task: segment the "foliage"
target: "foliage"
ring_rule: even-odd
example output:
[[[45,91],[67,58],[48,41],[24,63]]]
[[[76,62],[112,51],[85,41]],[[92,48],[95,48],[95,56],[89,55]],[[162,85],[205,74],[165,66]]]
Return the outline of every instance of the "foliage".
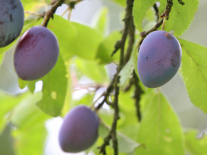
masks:
[[[182,48],[182,60],[180,72],[182,76],[190,99],[194,106],[197,107],[207,114],[206,96],[207,88],[207,64],[206,60],[207,56],[207,47],[179,38],[188,29],[198,8],[199,0],[185,0],[184,6],[181,0],[173,0],[173,6],[171,0],[110,0],[114,3],[126,9],[125,13],[123,30],[116,30],[109,33],[107,24],[109,20],[108,12],[108,8],[103,8],[96,17],[96,21],[93,26],[88,26],[67,20],[60,16],[55,14],[51,16],[50,11],[45,12],[45,9],[57,9],[64,1],[59,0],[54,3],[50,0],[41,0],[37,1],[31,0],[21,0],[25,11],[25,17],[24,26],[19,37],[27,30],[34,26],[42,24],[54,33],[58,40],[60,52],[56,65],[46,76],[34,81],[24,81],[18,78],[18,86],[23,90],[14,95],[4,90],[0,90],[0,153],[7,155],[24,155],[28,154],[32,155],[43,154],[47,133],[45,126],[45,122],[49,119],[59,116],[64,117],[71,108],[80,105],[90,106],[97,114],[100,120],[99,132],[99,136],[95,144],[85,152],[93,151],[96,155],[100,153],[127,155],[183,155],[187,152],[196,155],[205,154],[207,139],[204,134],[200,139],[196,138],[197,131],[193,130],[187,130],[186,132],[181,124],[177,113],[176,113],[168,100],[159,88],[151,89],[147,88],[140,82],[137,68],[138,50],[142,42],[147,35],[153,31],[160,30],[164,23],[164,30],[172,33],[178,40]],[[0,65],[5,60],[5,56],[9,50],[14,50],[19,38],[17,38],[14,42],[7,46],[0,49]],[[106,66],[112,63],[116,65],[116,72],[111,79],[107,71]],[[87,93],[77,99],[74,98],[75,91],[81,90],[85,89]],[[70,0],[65,2],[71,8],[82,0]],[[43,84],[42,89],[39,93],[35,91],[36,85],[40,80]],[[105,90],[97,100],[96,96],[103,87]],[[85,78],[90,84],[82,84]],[[4,74],[3,70],[0,70],[0,75]],[[158,8],[156,1],[161,4]]]

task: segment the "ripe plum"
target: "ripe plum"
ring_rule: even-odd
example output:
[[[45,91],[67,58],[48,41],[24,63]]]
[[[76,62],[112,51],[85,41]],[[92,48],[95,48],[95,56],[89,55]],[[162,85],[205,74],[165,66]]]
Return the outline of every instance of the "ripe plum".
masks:
[[[151,33],[143,40],[143,41],[140,47],[139,53],[138,56],[138,71],[141,82],[147,87],[152,88],[160,87],[161,86],[168,82],[177,72],[180,66],[182,53],[181,52],[181,48],[179,43],[177,39],[171,34],[165,31],[155,31]]]
[[[56,37],[51,31],[44,27],[40,26],[35,26],[25,32],[22,37],[21,37],[15,50],[14,59],[14,63],[16,72],[19,77],[20,78],[24,80],[35,80],[40,78],[46,75],[53,68],[57,61],[59,53],[59,47],[58,42]]]
[[[0,0],[0,47],[4,47],[8,45],[16,39],[19,35],[23,27],[24,23],[24,12],[22,4],[20,0]]]
[[[73,153],[82,151],[87,149],[93,145],[97,139],[98,138],[98,134],[99,120],[96,114],[88,108],[85,106],[78,106],[74,108],[65,116],[65,117],[59,133],[59,142],[61,147],[63,151]]]

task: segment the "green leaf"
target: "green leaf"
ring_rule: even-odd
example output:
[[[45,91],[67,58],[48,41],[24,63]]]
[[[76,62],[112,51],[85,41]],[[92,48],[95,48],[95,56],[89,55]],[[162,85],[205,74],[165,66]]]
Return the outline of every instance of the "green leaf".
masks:
[[[66,94],[67,86],[67,81],[66,74],[67,76],[66,67],[60,54],[57,62],[55,66],[47,75],[40,79],[41,80],[43,81],[43,88],[42,93],[43,91],[43,97],[41,101],[37,103],[37,106],[46,113],[50,115],[55,117],[60,115],[63,107]]]
[[[194,105],[202,110],[206,113],[207,113],[206,97],[207,95],[207,73],[206,71],[207,65],[206,61],[207,57],[207,48],[201,45],[194,43],[182,39],[178,39],[182,47],[182,74],[188,94],[191,100]]]
[[[115,31],[111,33],[110,32],[109,36],[108,36],[103,40],[99,46],[98,51],[96,57],[98,60],[98,62],[107,64],[108,63],[115,62],[119,62],[120,53],[119,50],[112,56],[111,55],[114,50],[114,46],[118,40],[119,41],[121,38],[121,33],[117,31]]]
[[[102,8],[101,11],[99,11],[94,20],[94,29],[95,29],[100,33],[103,35],[107,34],[106,33],[106,29],[108,25],[108,8],[104,7],[106,8]]]
[[[151,93],[153,94],[146,96],[147,98],[146,103],[145,103],[147,107],[145,109],[142,113],[143,118],[138,132],[137,141],[143,145],[143,147],[139,147],[136,151],[136,154],[149,155],[181,155],[185,155],[183,146],[184,147],[181,127],[178,119],[176,115],[169,105],[169,104],[163,95],[159,92],[155,93]]]
[[[185,135],[185,144],[187,148],[188,151],[195,155],[205,155],[207,151],[207,136],[205,134],[200,138],[196,138],[197,134],[197,131],[193,130],[186,132]]]
[[[113,1],[124,7],[126,7],[126,0],[111,0]]]
[[[21,127],[23,125],[28,124],[26,123],[30,124],[32,123],[30,119],[27,118],[30,118],[31,114],[33,114],[38,110],[40,110],[34,105],[39,101],[40,101],[42,97],[42,93],[40,92],[32,94],[29,92],[27,92],[24,98],[20,100],[20,102],[13,108],[9,118],[12,123],[13,124],[18,127]]]
[[[86,60],[80,58],[76,58],[75,62],[77,69],[77,71],[79,71],[84,75],[97,82],[98,83],[107,83],[109,79],[108,79],[105,67],[103,66],[105,65],[98,64],[96,61]]]
[[[121,118],[118,122],[118,131],[119,131],[127,136],[132,139],[136,141],[137,141],[136,137],[137,137],[138,132],[137,132],[139,128],[140,123],[138,121],[135,104],[135,99],[133,98],[134,94],[134,87],[133,87],[128,91],[126,92],[120,91],[119,96],[119,108],[122,114]],[[122,119],[123,121],[120,126],[120,122]]]
[[[93,92],[89,93],[88,93],[82,97],[77,100],[73,100],[72,103],[71,105],[70,103],[70,108],[74,107],[78,105],[83,105],[88,106],[92,105],[94,96],[96,94]]]
[[[139,32],[143,32],[141,31],[143,30],[141,24],[142,26],[142,22],[145,16],[148,9],[154,5],[154,3],[158,1],[158,0],[134,0],[133,13],[133,15],[134,23],[136,27],[139,31]]]
[[[133,140],[123,134],[119,132],[117,132],[117,136],[118,144],[119,145],[118,148],[120,153],[130,153],[134,152],[135,149],[140,146],[140,144]],[[106,125],[105,126],[102,122],[99,127],[99,132],[100,136],[104,139],[107,135],[109,133],[109,129]],[[113,149],[112,144],[112,143],[110,143],[110,145]]]
[[[7,125],[4,130],[0,135],[0,153],[3,155],[15,155],[14,147],[13,144],[14,146],[14,141],[11,135],[11,126],[9,125]]]
[[[169,16],[169,20],[166,21],[165,26],[165,31],[174,31],[173,35],[177,37],[179,37],[188,29],[194,18],[194,16],[198,8],[199,2],[199,0],[188,0],[183,2],[185,2],[185,5],[182,5],[177,2],[179,1],[175,1],[173,4],[172,9]],[[159,1],[162,3],[165,2],[166,4],[166,0],[162,0],[163,2]]]
[[[31,155],[39,155],[43,154],[46,135],[46,130],[45,125],[44,127],[45,122],[49,117],[37,108],[35,104],[42,98],[42,94],[43,93],[39,92],[38,93],[30,94],[19,103],[12,111],[10,120],[12,124],[14,124],[16,127],[12,134],[15,140],[15,150],[17,151],[17,155],[24,155],[29,153]]]
[[[18,104],[20,100],[26,96],[28,94],[23,94],[14,96],[7,94],[6,93],[1,91],[0,94],[0,110],[1,108],[0,117],[0,132],[3,125],[4,126],[6,122],[6,121],[8,118],[6,116],[15,106],[16,105]]]
[[[63,59],[66,60],[70,59],[73,55],[76,55],[82,58],[91,60],[95,58],[97,51],[99,45],[102,40],[102,35],[98,32],[96,30],[84,25],[78,24],[80,23],[71,22],[57,15],[55,15],[53,20],[50,20],[49,25],[48,23],[48,28],[57,36],[60,48],[60,52],[63,56]],[[60,24],[62,28],[60,28]]]
[[[31,0],[21,0],[22,3],[24,8],[24,11],[36,12],[38,10],[43,7],[45,7],[45,2],[44,2],[41,0],[35,0],[37,1]],[[29,14],[25,14],[26,17],[30,15]]]
[[[185,2],[185,5],[182,5],[177,1],[174,2],[169,16],[169,20],[166,21],[165,27],[165,31],[173,31],[175,36],[178,37],[180,36],[187,30],[194,18],[194,16],[198,8],[199,0],[189,0]],[[166,5],[166,0],[150,0],[146,1],[140,0],[135,0],[134,3],[133,12],[134,22],[136,27],[140,32],[143,30],[142,27],[142,22],[145,16],[148,9],[153,6],[154,3],[159,1],[160,3],[159,12],[160,10],[159,15],[162,15],[164,11],[164,9]]]
[[[47,28],[51,30],[54,33],[58,40],[59,44],[60,52],[63,57],[64,60],[68,60],[73,56],[75,55],[77,43],[76,39],[78,34],[77,30],[72,22],[70,22],[67,20],[57,15],[54,15],[54,19],[51,19],[49,23]],[[59,27],[61,26],[62,28]]]
[[[65,116],[68,112],[71,107],[70,108],[70,103],[72,103],[72,93],[73,95],[72,91],[73,93],[72,86],[72,80],[70,75],[70,71],[69,67],[67,67],[67,73],[66,78],[67,76],[67,90],[65,98],[64,105],[61,112],[61,116]],[[69,66],[72,64],[70,62],[72,61],[68,61],[64,63],[66,64],[64,65]]]
[[[82,25],[78,23],[73,22],[73,24],[76,29],[77,35],[75,39],[74,37],[75,45],[76,49],[75,49],[74,53],[78,56],[84,59],[87,59],[92,60],[96,58],[97,52],[99,45],[101,42],[103,38],[102,38],[103,36],[95,30],[87,26],[83,25]]]

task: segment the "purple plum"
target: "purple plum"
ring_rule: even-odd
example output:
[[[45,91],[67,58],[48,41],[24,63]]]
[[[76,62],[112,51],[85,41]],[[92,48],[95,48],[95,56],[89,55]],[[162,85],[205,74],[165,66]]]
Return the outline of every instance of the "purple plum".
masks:
[[[165,31],[155,31],[151,33],[143,40],[143,41],[140,47],[139,53],[138,56],[138,64],[137,62],[139,76],[141,81],[146,87],[153,88],[159,87],[165,84],[174,77],[174,76],[177,72],[180,66],[182,54],[181,47],[177,39],[171,34]]]
[[[20,39],[17,46],[15,50],[14,59],[14,64],[16,72],[20,79],[27,80],[27,81],[32,80],[36,80],[44,76],[50,72],[55,65],[57,61],[59,53],[59,47],[58,42],[56,37],[51,31],[44,27],[40,26],[35,26],[26,31]]]
[[[0,0],[0,47],[4,47],[8,45],[14,41],[19,35],[23,27],[24,23],[24,10],[22,4],[20,0]]]
[[[95,112],[85,106],[80,105],[74,108],[66,115],[64,119],[61,127],[59,133],[59,143],[63,151],[73,153],[80,152],[85,150],[92,146],[96,141],[98,137],[98,134],[99,120]]]

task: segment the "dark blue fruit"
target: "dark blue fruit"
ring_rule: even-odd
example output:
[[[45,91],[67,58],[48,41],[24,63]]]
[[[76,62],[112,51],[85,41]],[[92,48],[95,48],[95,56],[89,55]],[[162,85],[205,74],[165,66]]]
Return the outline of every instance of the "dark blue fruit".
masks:
[[[96,141],[98,137],[98,134],[99,120],[96,114],[88,108],[85,106],[78,106],[74,108],[73,108],[65,117],[62,125],[59,132],[59,143],[63,151],[72,153],[84,151],[85,150],[92,146]]]
[[[55,36],[51,31],[44,27],[40,26],[35,26],[25,32],[22,37],[21,37],[15,50],[14,59],[14,63],[16,72],[19,77],[20,78],[24,80],[36,80],[46,75],[55,65],[57,61],[59,53],[59,47],[57,39]]]
[[[16,39],[19,35],[23,27],[24,23],[24,12],[22,4],[20,0],[0,0],[0,47],[4,47],[8,45]]]
[[[177,72],[180,66],[182,53],[181,52],[181,48],[179,43],[177,39],[171,34],[165,31],[155,31],[151,33],[143,40],[143,41],[140,47],[139,53],[138,56],[138,71],[141,81],[146,87],[153,88],[159,87],[163,85],[173,78],[173,77]]]

